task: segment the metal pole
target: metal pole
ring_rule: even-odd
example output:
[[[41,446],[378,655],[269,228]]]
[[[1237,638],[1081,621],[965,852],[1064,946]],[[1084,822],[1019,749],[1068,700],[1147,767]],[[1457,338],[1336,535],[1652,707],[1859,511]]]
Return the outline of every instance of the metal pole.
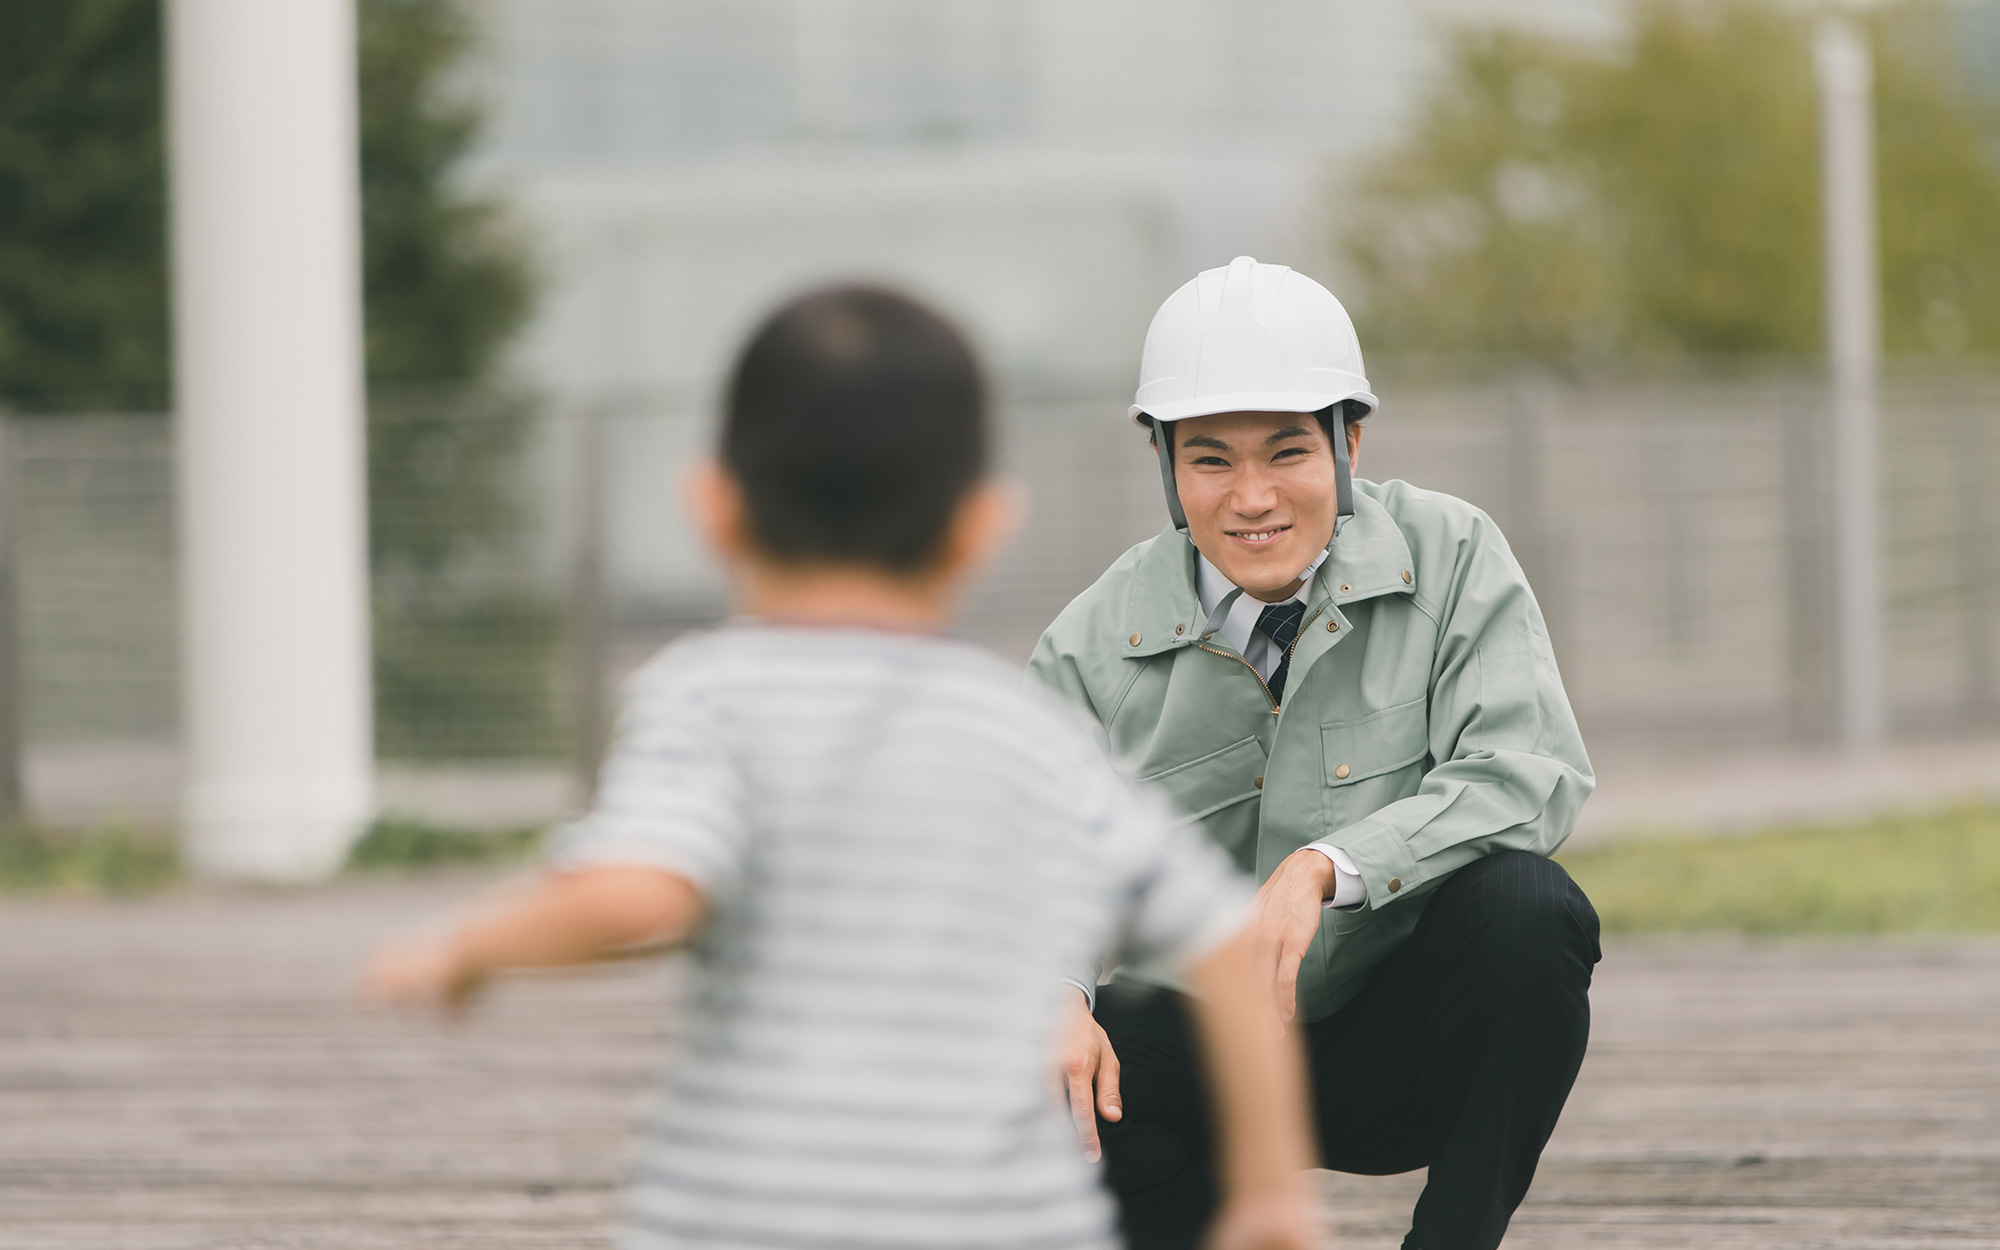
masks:
[[[1840,728],[1843,745],[1852,751],[1881,742],[1885,725],[1882,671],[1883,623],[1877,411],[1880,346],[1871,61],[1866,41],[1851,19],[1829,16],[1818,20],[1814,50],[1820,100],[1826,297],[1831,396]]]
[[[574,762],[581,796],[587,803],[593,794],[609,731],[605,684],[608,643],[607,600],[603,565],[605,490],[603,415],[593,403],[576,409],[574,434],[572,587],[570,598],[573,672]]]
[[[166,7],[176,391],[176,426],[185,726],[184,852],[194,871],[217,877],[295,881],[332,873],[373,812],[373,766],[364,461],[355,0],[171,0]]]
[[[19,650],[21,641],[17,573],[19,549],[20,485],[18,431],[11,415],[0,410],[0,825],[11,824],[22,818],[24,803],[22,776],[23,728],[23,694]]]

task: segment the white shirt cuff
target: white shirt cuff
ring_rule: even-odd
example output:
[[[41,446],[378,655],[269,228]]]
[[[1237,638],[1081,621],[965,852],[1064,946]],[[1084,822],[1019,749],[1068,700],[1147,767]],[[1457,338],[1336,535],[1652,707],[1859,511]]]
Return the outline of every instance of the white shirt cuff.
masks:
[[[1366,888],[1354,864],[1345,851],[1340,848],[1320,843],[1312,843],[1307,847],[1326,855],[1335,866],[1335,884],[1333,892],[1323,900],[1322,908],[1347,908],[1357,906],[1366,901]]]

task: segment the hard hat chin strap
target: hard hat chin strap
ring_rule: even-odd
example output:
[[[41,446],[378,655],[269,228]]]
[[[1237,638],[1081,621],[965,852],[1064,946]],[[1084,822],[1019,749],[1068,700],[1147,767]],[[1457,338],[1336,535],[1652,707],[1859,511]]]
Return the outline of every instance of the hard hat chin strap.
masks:
[[[1190,529],[1178,494],[1174,471],[1173,422],[1153,420],[1154,438],[1168,511],[1175,528],[1184,532]]]
[[[1336,537],[1354,511],[1347,433],[1348,405],[1343,401],[1322,412],[1337,412],[1339,434],[1332,449],[1336,468],[1336,491],[1337,513],[1334,531]],[[1152,423],[1165,500],[1170,517],[1176,529],[1186,532],[1189,527],[1178,493],[1174,469],[1173,432],[1175,423],[1155,419]]]
[[[1337,410],[1339,435],[1335,448],[1337,516],[1334,528],[1334,537],[1338,536],[1341,529],[1354,512],[1350,462],[1347,437],[1348,407],[1344,401],[1332,407]]]

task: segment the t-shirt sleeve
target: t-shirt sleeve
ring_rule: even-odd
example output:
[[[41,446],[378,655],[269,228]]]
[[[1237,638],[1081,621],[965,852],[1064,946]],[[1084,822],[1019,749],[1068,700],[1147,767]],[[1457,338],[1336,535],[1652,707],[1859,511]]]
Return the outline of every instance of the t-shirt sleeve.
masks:
[[[559,871],[623,866],[655,868],[683,876],[712,899],[733,892],[742,878],[747,839],[741,771],[726,746],[725,727],[715,706],[691,682],[674,680],[674,674],[642,672],[629,687],[615,736],[600,774],[597,799],[588,815],[556,832],[546,858]]]
[[[1131,850],[1131,888],[1119,946],[1122,961],[1140,972],[1176,975],[1236,935],[1245,924],[1254,888],[1233,862],[1196,827],[1176,821],[1166,808],[1121,780],[1120,822],[1126,826],[1122,840]]]

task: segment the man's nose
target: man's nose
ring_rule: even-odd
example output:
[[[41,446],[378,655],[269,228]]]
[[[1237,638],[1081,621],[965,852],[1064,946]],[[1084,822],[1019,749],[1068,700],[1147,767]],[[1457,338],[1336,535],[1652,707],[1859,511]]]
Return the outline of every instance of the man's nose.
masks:
[[[1245,471],[1240,477],[1232,494],[1231,502],[1236,511],[1247,517],[1255,517],[1271,511],[1277,504],[1276,484],[1265,474],[1253,467]]]

